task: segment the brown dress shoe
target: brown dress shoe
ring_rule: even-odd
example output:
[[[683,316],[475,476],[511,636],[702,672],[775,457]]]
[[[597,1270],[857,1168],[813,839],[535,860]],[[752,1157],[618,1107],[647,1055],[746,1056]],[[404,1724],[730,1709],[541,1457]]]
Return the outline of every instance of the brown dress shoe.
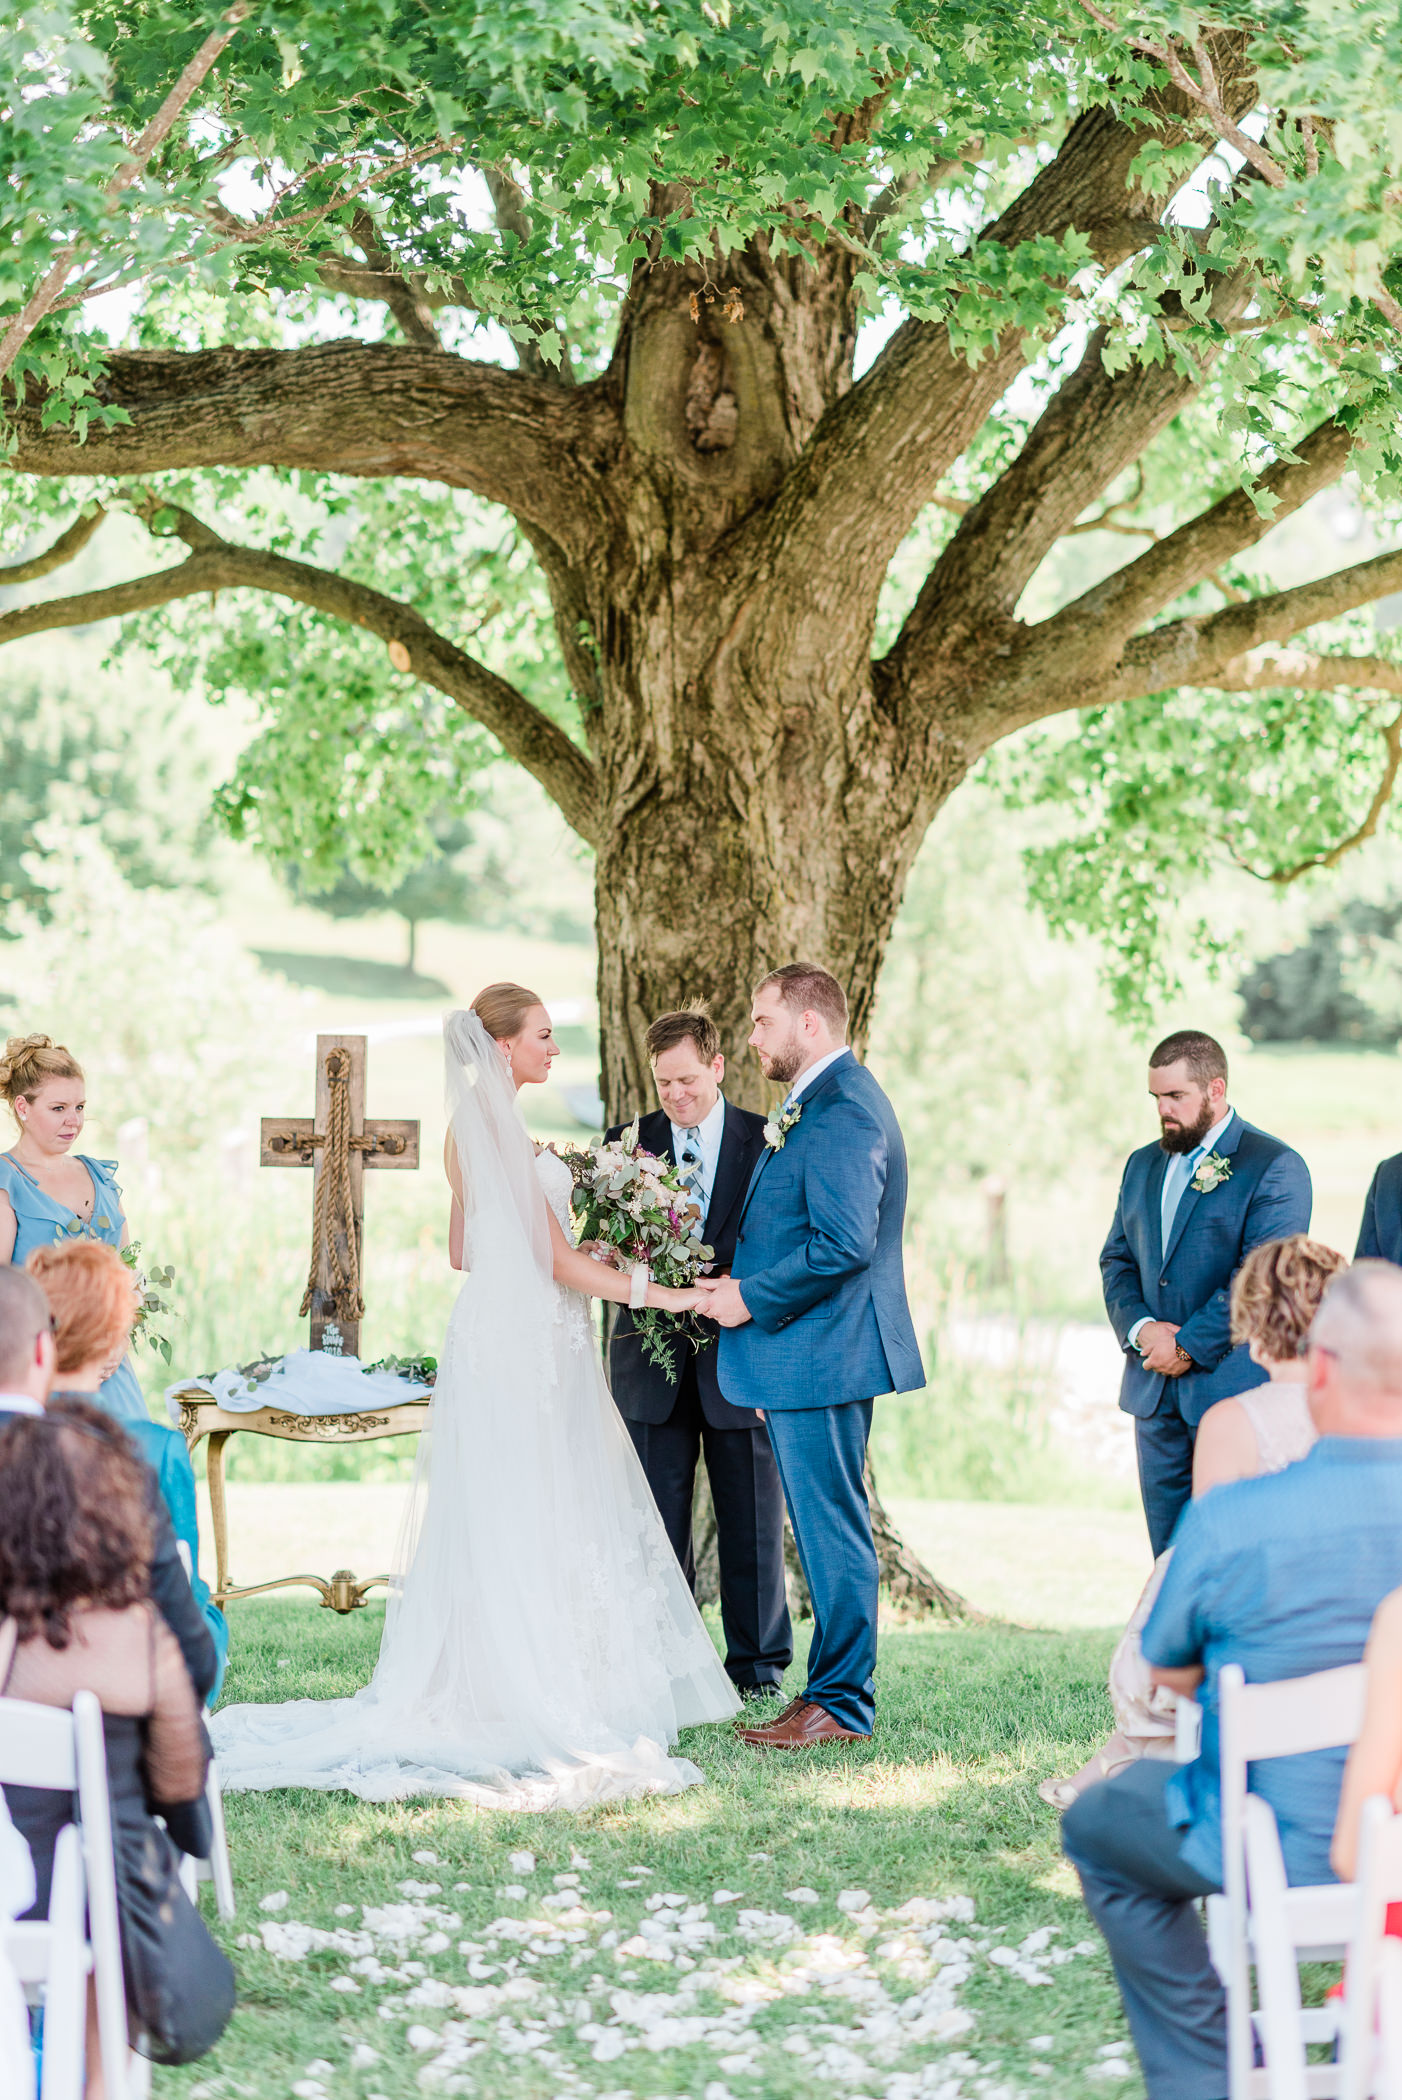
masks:
[[[826,1742],[843,1741],[866,1741],[869,1737],[842,1727],[823,1707],[801,1698],[769,1725],[751,1729],[736,1729],[738,1739],[754,1747],[795,1750]]]

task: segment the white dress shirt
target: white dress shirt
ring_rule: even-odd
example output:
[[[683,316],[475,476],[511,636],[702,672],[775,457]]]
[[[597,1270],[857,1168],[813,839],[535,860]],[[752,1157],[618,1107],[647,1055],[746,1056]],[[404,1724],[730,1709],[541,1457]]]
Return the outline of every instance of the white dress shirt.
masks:
[[[795,1103],[818,1077],[840,1058],[851,1055],[850,1046],[844,1045],[813,1062],[792,1084],[785,1099],[787,1104]]]
[[[699,1178],[703,1221],[709,1210],[722,1143],[725,1117],[725,1098],[721,1093],[711,1110],[698,1126],[670,1125],[674,1157],[680,1168],[685,1150],[691,1149],[699,1154],[699,1167],[693,1170]],[[689,1128],[697,1132],[694,1139],[688,1137]]]
[[[1165,1255],[1179,1205],[1199,1164],[1210,1153],[1233,1119],[1235,1112],[1229,1105],[1224,1114],[1193,1150],[1187,1153],[1176,1153],[1169,1156],[1161,1191],[1161,1245]],[[1131,1347],[1135,1345],[1141,1329],[1150,1322],[1142,1317],[1129,1331],[1128,1340]]]
[[[21,1393],[0,1391],[0,1413],[8,1412],[38,1416],[44,1414],[45,1410],[42,1404],[30,1395]]]

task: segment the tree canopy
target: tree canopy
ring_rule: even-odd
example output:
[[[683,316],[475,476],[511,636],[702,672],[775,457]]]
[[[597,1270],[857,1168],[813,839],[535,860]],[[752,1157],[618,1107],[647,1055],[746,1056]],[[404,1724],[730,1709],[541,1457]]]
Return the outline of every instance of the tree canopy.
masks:
[[[1022,759],[1010,792],[1078,800],[1085,836],[1037,874],[1048,908],[1143,951],[1172,873],[1210,843],[1273,879],[1327,860],[1380,821],[1397,772],[1402,666],[1356,615],[1402,584],[1399,552],[1275,591],[1249,565],[1267,529],[1347,471],[1388,519],[1401,499],[1397,359],[1402,321],[1402,21],[1378,0],[1137,7],[1090,0],[863,0],[839,12],[810,0],[510,0],[220,5],[56,1],[0,30],[0,79],[12,82],[0,144],[0,374],[8,544],[30,549],[47,516],[53,544],[0,574],[21,587],[55,572],[119,509],[154,543],[143,575],[0,613],[0,639],[119,613],[183,675],[257,697],[266,727],[225,807],[275,851],[326,873],[357,852],[389,882],[424,850],[427,823],[495,741],[539,778],[600,857],[600,907],[625,961],[605,992],[606,1024],[628,1037],[610,1086],[637,1085],[637,1015],[691,972],[703,990],[777,944],[814,946],[856,977],[860,1029],[910,857],[945,795],[1009,731],[1082,710],[1082,730]],[[687,892],[662,874],[669,845],[719,920],[710,957],[665,934]],[[1049,564],[1081,533],[1087,554],[1048,596]]]

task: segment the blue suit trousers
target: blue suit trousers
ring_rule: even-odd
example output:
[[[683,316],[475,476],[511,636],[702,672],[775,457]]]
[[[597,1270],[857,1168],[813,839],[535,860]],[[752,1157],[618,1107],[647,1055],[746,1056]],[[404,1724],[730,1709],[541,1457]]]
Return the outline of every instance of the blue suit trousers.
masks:
[[[874,1679],[879,1572],[864,1481],[864,1467],[873,1401],[865,1399],[820,1408],[768,1410],[766,1421],[812,1603],[814,1624],[805,1695],[845,1728],[870,1735],[875,1720]]]

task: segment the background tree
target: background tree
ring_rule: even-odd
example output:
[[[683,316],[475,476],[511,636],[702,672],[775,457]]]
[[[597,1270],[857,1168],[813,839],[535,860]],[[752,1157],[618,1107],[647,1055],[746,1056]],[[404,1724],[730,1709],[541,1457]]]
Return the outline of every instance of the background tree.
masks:
[[[410,974],[416,970],[418,926],[426,920],[467,923],[479,913],[483,901],[478,887],[454,857],[469,843],[469,827],[459,818],[443,815],[431,823],[434,850],[404,872],[389,889],[381,888],[345,867],[328,889],[310,889],[293,874],[292,892],[333,918],[358,918],[377,911],[387,911],[404,920],[407,932],[404,968]]]
[[[273,730],[319,709],[346,758],[321,799],[347,801],[380,856],[412,860],[441,777],[441,698],[536,775],[596,853],[604,1091],[612,1114],[643,1091],[642,1027],[658,1006],[704,994],[734,1038],[752,978],[779,955],[820,954],[851,986],[857,1042],[866,1038],[885,943],[917,843],[947,795],[997,739],[1058,712],[1135,708],[1155,722],[1170,692],[1324,695],[1358,761],[1300,822],[1291,861],[1316,861],[1365,824],[1393,757],[1362,737],[1402,670],[1324,625],[1402,585],[1402,553],[1285,591],[1258,590],[1239,566],[1270,524],[1350,469],[1392,489],[1401,201],[1390,122],[1399,68],[1396,23],[1380,5],[1162,11],[869,2],[853,10],[691,3],[451,7],[95,4],[12,23],[0,76],[18,83],[5,129],[4,376],[16,534],[78,498],[87,511],[25,569],[31,581],[122,507],[161,544],[147,575],[0,616],[0,637],[186,602],[177,645],[248,690],[249,593],[290,601]],[[489,618],[455,532],[462,490],[502,507],[543,579],[559,654],[523,679],[467,644]],[[1045,618],[1025,618],[1029,589],[1064,536],[1098,522],[1149,543]],[[243,818],[270,839],[319,822],[308,766],[268,781]],[[121,348],[83,321],[92,300],[120,290],[132,309]],[[892,580],[901,545],[935,504],[925,573]],[[858,325],[881,312],[896,324],[858,378]]]

